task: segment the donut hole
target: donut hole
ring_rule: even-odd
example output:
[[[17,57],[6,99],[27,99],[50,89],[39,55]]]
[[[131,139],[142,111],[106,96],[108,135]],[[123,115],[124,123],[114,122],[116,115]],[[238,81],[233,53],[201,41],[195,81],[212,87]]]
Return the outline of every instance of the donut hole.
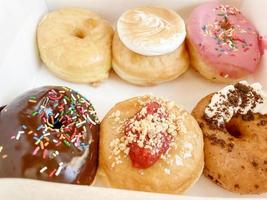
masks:
[[[52,122],[51,118],[49,118],[47,124],[47,125],[53,129],[61,129],[61,128],[63,124],[58,120],[53,120]]]
[[[226,125],[226,129],[228,133],[232,136],[236,138],[241,138],[242,134],[239,127],[235,124],[233,123],[227,123]]]
[[[95,28],[97,27],[97,20],[92,18],[91,18],[84,20],[82,24],[81,23],[80,27],[75,29],[73,33],[74,37],[81,39],[84,39],[89,33],[91,31]]]
[[[53,125],[53,129],[60,129],[62,127],[62,123],[60,121],[56,121]]]
[[[81,29],[76,29],[74,32],[74,36],[78,38],[83,39],[86,37],[86,33]]]

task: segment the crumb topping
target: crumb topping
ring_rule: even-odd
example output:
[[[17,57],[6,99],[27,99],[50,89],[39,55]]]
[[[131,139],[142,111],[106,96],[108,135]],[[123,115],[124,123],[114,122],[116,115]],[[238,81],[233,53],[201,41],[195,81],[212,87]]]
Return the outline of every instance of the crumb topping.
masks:
[[[234,85],[227,86],[213,95],[210,103],[205,109],[205,119],[211,124],[218,127],[222,127],[226,123],[230,121],[232,117],[239,114],[245,116],[251,113],[262,113],[266,112],[266,104],[265,95],[262,89],[262,87],[259,83],[255,83],[250,85],[245,81],[242,81]]]
[[[134,166],[138,168],[146,168],[152,165],[159,159],[166,159],[166,156],[171,148],[176,148],[175,138],[181,129],[185,128],[178,125],[179,121],[177,117],[169,111],[175,106],[176,106],[174,102],[168,102],[156,97],[149,97],[145,102],[139,99],[136,106],[141,106],[140,111],[131,118],[121,122],[119,111],[112,113],[111,116],[114,120],[122,124],[120,131],[124,132],[124,135],[111,141],[110,146],[112,154],[110,157],[110,160],[113,156],[114,160],[112,167],[116,165],[121,163],[121,156],[130,157]],[[133,162],[134,161],[135,163],[137,159],[139,162],[136,166]],[[145,164],[141,162],[147,162]],[[178,163],[181,165],[181,162]]]

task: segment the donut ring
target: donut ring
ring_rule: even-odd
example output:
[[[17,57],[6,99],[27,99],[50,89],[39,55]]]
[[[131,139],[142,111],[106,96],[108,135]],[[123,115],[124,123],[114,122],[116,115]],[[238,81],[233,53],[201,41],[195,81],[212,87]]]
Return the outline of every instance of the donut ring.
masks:
[[[262,42],[258,32],[254,26],[239,10],[234,7],[228,5],[224,5],[219,2],[209,2],[199,6],[193,10],[187,22],[187,43],[191,60],[191,64],[201,75],[210,80],[216,82],[226,82],[224,83],[234,82],[256,71],[259,65],[263,53]]]
[[[96,14],[86,9],[72,8],[65,8],[50,13],[45,16],[44,17],[39,24],[37,30],[37,41],[40,54],[42,60],[51,71],[60,78],[68,81],[82,83],[92,83],[101,81],[107,78],[111,67],[111,47],[113,32],[111,25]]]
[[[112,66],[115,72],[123,79],[131,83],[138,85],[153,85],[163,83],[175,79],[184,73],[188,69],[189,65],[189,58],[185,48],[185,45],[183,44],[174,51],[170,53],[164,55],[154,56],[146,56],[138,54],[128,49],[120,40],[116,32],[113,39],[112,53],[113,51]]]
[[[98,176],[105,184],[116,188],[120,188],[152,192],[171,193],[182,193],[195,183],[198,179],[202,172],[203,164],[203,143],[202,134],[196,122],[192,116],[182,108],[172,103],[168,103],[169,110],[168,113],[174,116],[179,128],[178,133],[175,137],[174,143],[177,148],[171,147],[163,157],[156,161],[152,166],[142,169],[135,167],[130,158],[122,150],[117,153],[114,147],[114,141],[120,140],[120,139],[124,134],[123,130],[125,125],[124,122],[136,115],[144,106],[147,102],[155,101],[156,97],[144,96],[130,99],[116,104],[107,114],[101,123],[100,132],[100,140],[99,165]]]
[[[138,85],[154,85],[176,79],[178,77],[186,71],[189,65],[189,58],[184,43],[186,33],[184,20],[174,11],[169,9],[156,7],[145,6],[126,10],[119,18],[117,24],[117,29],[113,39],[112,52],[113,56],[112,61],[112,65],[115,72],[123,79],[131,83]]]
[[[188,37],[186,39],[186,43],[190,53],[190,58],[191,58],[190,62],[191,66],[205,78],[214,82],[221,83],[232,83],[237,81],[240,77],[244,77],[248,75],[248,72],[239,68],[232,67],[230,66],[226,67],[229,71],[229,73],[233,74],[237,77],[239,77],[238,79],[229,77],[226,72],[220,72],[209,63],[206,62],[200,55]]]
[[[67,87],[51,86],[47,86],[30,90],[17,98],[5,107],[0,107],[0,178],[27,178],[55,182],[88,185],[92,184],[95,178],[98,164],[99,121],[91,103],[78,93]]]
[[[206,176],[218,185],[230,191],[245,194],[251,193],[252,194],[259,194],[267,191],[267,116],[259,114],[252,113],[245,115],[239,115],[232,118],[229,122],[225,124],[225,128],[219,129],[210,125],[212,124],[203,117],[204,111],[208,104],[211,102],[212,94],[202,99],[196,106],[193,111],[192,114],[198,122],[203,132],[204,138],[204,150],[205,160],[204,175]]]

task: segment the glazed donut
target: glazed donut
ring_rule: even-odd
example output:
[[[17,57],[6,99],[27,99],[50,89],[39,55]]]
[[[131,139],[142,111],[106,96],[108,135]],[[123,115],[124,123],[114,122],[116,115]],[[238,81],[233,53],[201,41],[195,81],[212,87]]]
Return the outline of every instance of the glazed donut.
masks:
[[[204,134],[204,145],[205,163],[204,174],[214,182],[225,189],[243,194],[254,193],[260,193],[267,192],[267,114],[267,104],[266,95],[263,91],[260,84],[256,83],[250,85],[246,82],[241,82],[228,86],[219,91],[204,98],[197,104],[192,113],[198,122]]]
[[[78,93],[66,87],[46,86],[29,91],[21,96],[17,98],[4,108],[0,113],[0,178],[26,178],[57,182],[88,185],[93,182],[97,170],[98,160],[99,121],[91,103]]]
[[[263,47],[261,39],[256,29],[242,14],[238,9],[227,5],[223,5],[217,2],[212,2],[210,3],[206,3],[194,9],[188,20],[187,27],[187,42],[189,49],[191,60],[191,64],[201,75],[210,80],[217,82],[233,82],[240,79],[245,76],[254,72],[257,68],[260,62],[263,52]]]
[[[113,34],[113,30],[111,25],[96,14],[86,9],[70,8],[66,8],[48,13],[39,23],[37,31],[37,39],[40,55],[42,60],[51,71],[60,78],[68,81],[82,83],[92,83],[99,82],[107,78],[111,67],[111,46]]]
[[[189,65],[188,56],[184,44],[185,34],[186,34],[184,21],[178,14],[171,10],[163,8],[149,7],[142,7],[129,10],[122,14],[117,23],[117,31],[113,39],[112,54],[113,52],[112,64],[114,71],[123,79],[131,83],[139,85],[152,85],[157,84],[175,79],[186,71]]]
[[[100,142],[99,163],[98,178],[105,184],[116,188],[120,188],[152,192],[171,193],[182,193],[195,183],[198,179],[202,172],[203,166],[203,140],[201,131],[197,123],[191,115],[173,102],[169,102],[156,97],[146,96],[133,98],[119,103],[114,106],[103,119],[100,129]]]

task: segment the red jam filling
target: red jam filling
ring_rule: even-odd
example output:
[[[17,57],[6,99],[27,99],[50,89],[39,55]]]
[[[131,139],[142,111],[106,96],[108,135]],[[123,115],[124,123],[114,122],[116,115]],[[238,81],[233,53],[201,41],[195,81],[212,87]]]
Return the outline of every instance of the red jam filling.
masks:
[[[139,112],[131,119],[135,120],[129,120],[126,125],[125,132],[126,137],[127,135],[132,134],[136,136],[136,140],[135,140],[128,144],[129,150],[129,156],[132,162],[133,167],[143,169],[147,168],[153,165],[160,157],[163,154],[168,150],[171,141],[173,137],[166,132],[167,131],[161,132],[157,132],[158,136],[154,138],[156,143],[160,143],[162,145],[151,145],[151,139],[153,143],[153,138],[149,137],[154,134],[149,133],[149,129],[142,144],[140,148],[140,138],[142,131],[138,131],[133,127],[135,126],[134,122],[139,122],[145,119],[149,115],[153,116],[150,123],[152,123],[156,120],[161,120],[168,117],[168,115],[160,110],[161,106],[158,102],[151,102],[145,105],[145,112]]]

